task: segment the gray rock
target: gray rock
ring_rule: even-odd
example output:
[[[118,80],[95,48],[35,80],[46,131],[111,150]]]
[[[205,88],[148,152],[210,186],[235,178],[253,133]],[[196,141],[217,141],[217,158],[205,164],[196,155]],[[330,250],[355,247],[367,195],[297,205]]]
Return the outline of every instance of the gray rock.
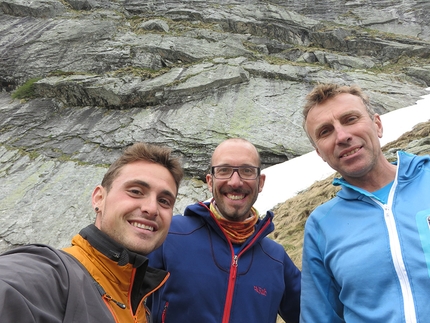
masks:
[[[55,0],[40,0],[36,2],[29,0],[4,0],[0,2],[0,10],[5,14],[15,16],[25,17],[48,18],[52,18],[62,14],[66,11],[66,7],[59,1]]]
[[[430,65],[426,65],[428,66],[416,67],[418,66],[412,67],[406,67],[405,70],[406,75],[407,75],[417,80],[422,82],[424,86],[429,86],[430,88]]]
[[[97,5],[96,1],[92,0],[64,0],[75,10],[90,10],[96,7],[97,7]]]
[[[169,27],[167,23],[164,21],[160,19],[154,19],[147,21],[143,22],[140,26],[140,28],[147,30],[151,30],[163,32],[167,32],[169,31]]]
[[[182,159],[186,177],[180,189],[174,213],[182,213],[187,204],[211,198],[204,182],[212,150],[225,138],[242,137],[253,142],[260,151],[264,168],[309,152],[312,148],[302,129],[301,107],[309,90],[318,82],[335,82],[360,85],[370,96],[372,104],[380,114],[414,104],[430,85],[430,51],[429,2],[416,0],[371,2],[336,0],[315,1],[303,0],[261,2],[254,0],[224,2],[219,0],[200,1],[80,0],[50,1],[0,0],[0,174],[0,251],[29,242],[43,242],[58,246],[67,245],[72,235],[95,218],[89,202],[92,189],[101,179],[107,167],[126,146],[139,140],[168,146]],[[36,78],[33,88],[36,97],[20,100],[11,98],[11,94],[32,78]]]
[[[354,69],[370,69],[376,65],[371,58],[361,57],[360,58],[348,56],[328,54],[324,56],[324,61],[332,68],[337,70]]]

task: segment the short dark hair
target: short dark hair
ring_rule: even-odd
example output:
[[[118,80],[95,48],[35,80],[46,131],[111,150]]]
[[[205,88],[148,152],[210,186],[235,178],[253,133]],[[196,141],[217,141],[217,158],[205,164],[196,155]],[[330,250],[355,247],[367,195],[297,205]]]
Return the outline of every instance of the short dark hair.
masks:
[[[121,156],[113,163],[111,165],[105,174],[101,184],[109,192],[113,182],[118,175],[120,171],[125,165],[138,161],[147,161],[162,165],[170,172],[174,179],[176,184],[176,188],[179,189],[179,186],[184,174],[179,158],[172,156],[170,148],[140,142],[138,142],[126,148]]]

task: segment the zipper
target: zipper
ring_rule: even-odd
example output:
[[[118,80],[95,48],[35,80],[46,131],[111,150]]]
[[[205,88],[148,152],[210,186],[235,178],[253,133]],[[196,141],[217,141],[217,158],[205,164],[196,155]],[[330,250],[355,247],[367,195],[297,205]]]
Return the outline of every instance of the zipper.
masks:
[[[112,302],[122,309],[126,309],[126,305],[114,299],[109,295],[105,293],[105,294],[101,296],[109,302]]]
[[[143,297],[141,303],[144,302],[144,304],[147,320],[148,323],[152,323],[154,319],[152,314],[150,310],[146,304],[147,298],[156,291],[161,288],[161,287],[167,280],[170,276],[170,273],[167,273],[167,274],[157,287],[152,290]],[[167,309],[169,303],[167,302],[166,301],[162,314],[162,323],[166,322],[165,321],[165,317]]]
[[[388,233],[391,256],[400,285],[403,301],[405,323],[415,323],[417,322],[414,302],[410,282],[406,270],[403,258],[395,219],[391,207],[393,204],[394,193],[397,186],[397,181],[395,180],[389,194],[387,204],[383,204],[379,201],[373,198],[371,199],[382,208],[384,213],[384,218]]]
[[[238,255],[234,255],[232,263],[230,268],[230,272],[228,286],[225,305],[224,308],[222,323],[228,323],[229,321],[232,303],[236,278],[238,265]]]
[[[143,304],[145,312],[146,322],[148,323],[152,323],[153,321],[152,315],[151,312],[148,307],[146,303],[146,299],[145,299]],[[137,323],[138,322],[137,315],[134,315],[134,319],[135,323]]]
[[[226,299],[223,316],[222,323],[229,323],[231,311],[232,304],[236,278],[237,278],[238,262],[239,257],[250,248],[261,235],[270,224],[271,222],[269,219],[247,245],[244,249],[241,250],[238,255],[234,255],[233,247],[231,241],[226,237],[228,242],[229,242],[233,257],[232,263],[230,268],[230,272],[227,292]],[[221,230],[224,234],[225,235],[224,231]]]
[[[161,322],[164,323],[165,323],[165,320],[167,311],[169,304],[169,302],[166,302],[163,309],[162,313]]]
[[[403,259],[397,230],[395,220],[393,216],[391,208],[387,205],[384,205],[384,216],[387,227],[389,234],[389,240],[392,258],[394,265],[399,281],[401,287],[401,291],[403,296],[404,305],[405,321],[407,323],[416,323],[416,318],[415,307],[413,299],[412,292],[409,280]]]
[[[223,314],[222,323],[229,323],[233,296],[234,292],[238,266],[238,260],[241,255],[253,245],[256,240],[260,237],[265,230],[271,223],[270,219],[264,224],[253,238],[241,252],[237,255],[234,254],[233,246],[230,240],[212,213],[207,205],[202,202],[199,202],[200,205],[207,209],[210,215],[213,219],[224,235],[230,247],[231,253],[233,255],[232,259],[232,263],[230,267],[230,271],[225,305]]]
[[[112,302],[122,309],[126,309],[126,305],[114,299],[109,295],[108,295],[100,284],[93,278],[93,282],[103,299],[107,301],[107,303]]]
[[[107,307],[111,313],[113,317],[115,322],[119,322],[116,314],[110,303],[114,303],[115,304],[122,309],[126,309],[126,305],[118,301],[114,300],[111,296],[106,293],[101,285],[93,278],[93,282],[95,285]]]

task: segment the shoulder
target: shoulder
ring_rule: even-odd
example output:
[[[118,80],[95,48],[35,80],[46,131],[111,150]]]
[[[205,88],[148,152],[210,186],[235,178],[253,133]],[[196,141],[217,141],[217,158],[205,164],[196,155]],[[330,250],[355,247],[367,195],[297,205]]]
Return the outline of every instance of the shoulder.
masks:
[[[280,244],[273,240],[267,237],[265,237],[265,238],[261,240],[260,244],[264,252],[271,257],[276,259],[281,260],[285,257],[286,253],[285,249]]]
[[[24,261],[39,262],[54,263],[60,260],[63,256],[60,251],[54,248],[47,245],[39,244],[32,244],[15,248],[8,251],[4,253],[0,256],[2,260],[1,263],[8,262],[17,263],[17,264],[26,262]]]
[[[324,218],[328,215],[336,208],[340,206],[344,201],[343,199],[338,196],[336,196],[324,203],[316,207],[311,213],[308,218],[307,223],[313,221],[319,222],[320,220]],[[345,189],[343,187],[342,190],[337,193],[339,193]]]
[[[283,269],[283,270],[290,273],[291,277],[297,276],[299,280],[301,278],[297,274],[299,271],[294,263],[282,245],[266,237],[267,238],[262,239],[260,243],[262,253],[258,252],[253,255],[258,263],[264,263],[265,271],[268,268],[279,268],[280,265]],[[270,266],[276,266],[274,267],[268,267]]]
[[[67,271],[66,267],[72,262],[69,256],[59,250],[47,245],[39,244],[33,244],[16,248],[3,253],[0,257],[0,272],[7,271],[13,269],[15,272],[24,274],[29,273],[34,275],[39,273],[43,278],[49,271],[54,271],[59,273]]]
[[[209,210],[202,205],[198,203],[187,206],[186,210],[185,208],[184,215],[175,215],[173,216],[169,232],[171,234],[180,233],[178,234],[188,233],[192,232],[206,225],[209,218],[210,220],[210,215]]]
[[[5,253],[0,256],[0,280],[10,288],[24,295],[28,293],[35,293],[48,299],[50,291],[55,291],[64,296],[67,294],[67,288],[69,280],[69,271],[68,269],[71,259],[60,251],[45,245],[29,245],[16,248]]]
[[[286,252],[283,246],[277,242],[267,237],[264,237],[260,242],[260,244],[265,251],[273,255],[277,255],[277,258],[281,257],[283,258],[286,254]]]
[[[205,222],[203,218],[196,216],[176,215],[174,216],[173,216],[169,232],[169,236],[171,234],[183,234],[192,232],[204,226]]]
[[[397,164],[399,168],[399,175],[402,179],[407,178],[413,177],[422,169],[428,171],[430,168],[430,155],[416,155],[408,153],[403,151],[398,151],[398,159]]]

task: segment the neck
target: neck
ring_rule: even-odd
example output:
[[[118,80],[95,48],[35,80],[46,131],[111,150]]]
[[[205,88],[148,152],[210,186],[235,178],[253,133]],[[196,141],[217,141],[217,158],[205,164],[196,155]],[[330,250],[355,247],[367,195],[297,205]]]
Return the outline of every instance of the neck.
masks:
[[[395,179],[397,167],[384,159],[384,163],[381,163],[379,167],[373,167],[372,171],[363,176],[354,177],[350,176],[345,176],[344,179],[350,184],[365,190],[369,192],[373,192],[378,190],[387,185]]]
[[[226,235],[226,236],[232,243],[241,244],[245,242],[255,231],[255,225],[258,220],[258,214],[255,209],[251,209],[252,216],[247,218],[243,221],[231,221],[222,216],[218,209],[216,207],[213,202],[210,205],[210,209],[211,213],[214,218],[218,223]]]

